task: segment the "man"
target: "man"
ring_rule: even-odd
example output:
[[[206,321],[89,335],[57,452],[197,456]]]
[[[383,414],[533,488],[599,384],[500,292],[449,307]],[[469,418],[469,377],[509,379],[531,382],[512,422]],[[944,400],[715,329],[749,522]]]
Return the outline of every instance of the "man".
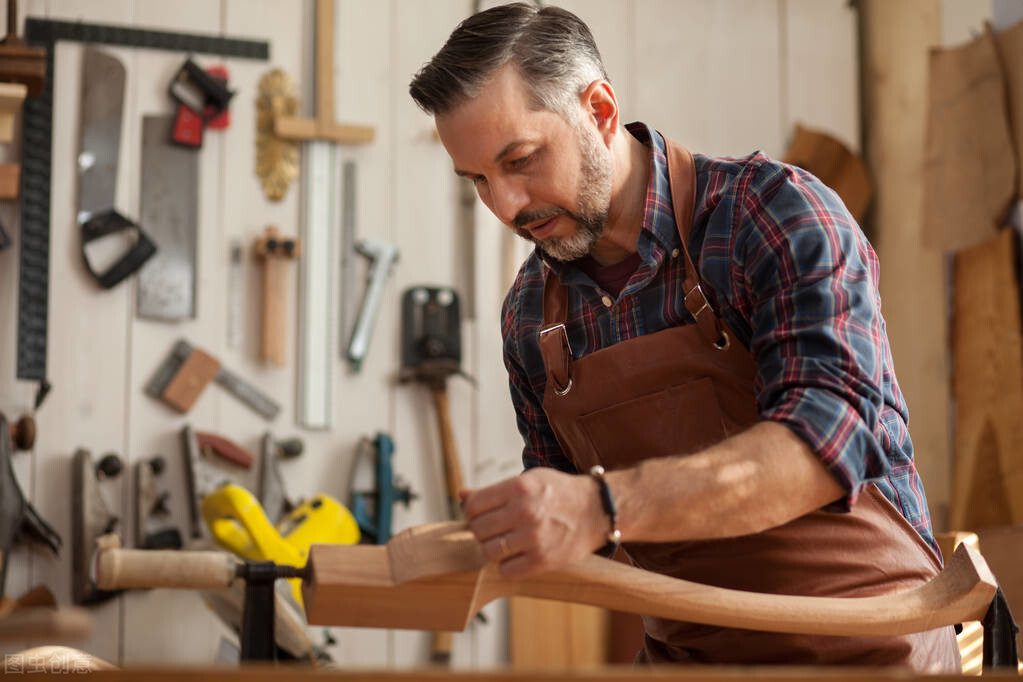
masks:
[[[643,124],[620,125],[618,102],[588,28],[572,13],[518,4],[497,7],[466,19],[411,83],[411,96],[434,120],[457,174],[473,181],[481,199],[503,223],[536,245],[507,296],[503,313],[505,359],[520,430],[524,437],[525,474],[462,495],[468,525],[506,577],[524,577],[566,565],[620,537],[633,564],[663,574],[736,589],[817,596],[867,596],[905,589],[928,580],[941,568],[922,488],[914,465],[905,406],[893,372],[877,288],[878,268],[874,252],[838,198],[811,175],[756,154],[737,160],[692,155]],[[959,658],[951,628],[899,638],[847,638],[764,633],[645,618],[646,646],[638,660],[662,662],[903,664],[929,670],[959,670]]]

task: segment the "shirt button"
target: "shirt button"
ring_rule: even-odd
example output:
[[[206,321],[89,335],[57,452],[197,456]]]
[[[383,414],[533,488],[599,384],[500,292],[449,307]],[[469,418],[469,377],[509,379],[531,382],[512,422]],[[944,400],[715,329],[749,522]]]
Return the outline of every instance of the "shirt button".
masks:
[[[678,258],[679,254],[680,254],[680,250],[676,248],[676,249],[673,250],[671,254],[672,258]]]
[[[609,308],[613,306],[613,301],[606,295],[602,297],[602,301],[605,306]]]

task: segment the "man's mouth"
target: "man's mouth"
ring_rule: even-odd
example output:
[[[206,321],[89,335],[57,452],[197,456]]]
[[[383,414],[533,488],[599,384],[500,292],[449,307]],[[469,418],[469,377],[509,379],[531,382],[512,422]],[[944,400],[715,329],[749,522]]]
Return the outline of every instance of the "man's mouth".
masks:
[[[528,230],[532,237],[538,239],[542,239],[548,236],[553,232],[554,226],[561,214],[557,214],[534,225],[529,226]]]

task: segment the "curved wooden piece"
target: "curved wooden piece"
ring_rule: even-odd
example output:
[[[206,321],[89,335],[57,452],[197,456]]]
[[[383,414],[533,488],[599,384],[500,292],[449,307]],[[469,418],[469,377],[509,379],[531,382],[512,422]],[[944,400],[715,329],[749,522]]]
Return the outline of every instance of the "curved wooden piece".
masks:
[[[745,592],[678,580],[594,556],[589,557],[568,568],[521,581],[509,581],[483,559],[480,546],[461,522],[420,525],[396,535],[386,547],[315,545],[310,552],[311,579],[302,586],[309,624],[442,630],[461,630],[484,605],[498,598],[515,595],[567,601],[703,624],[778,632],[836,635],[899,635],[982,618],[998,586],[981,555],[963,544],[947,561],[944,570],[925,585],[906,591],[875,597],[851,598],[806,597]]]

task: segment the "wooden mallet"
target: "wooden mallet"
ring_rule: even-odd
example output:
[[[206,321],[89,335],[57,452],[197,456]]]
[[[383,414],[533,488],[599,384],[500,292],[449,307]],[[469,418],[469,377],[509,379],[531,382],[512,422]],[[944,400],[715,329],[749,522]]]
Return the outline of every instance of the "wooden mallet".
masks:
[[[276,226],[269,226],[255,244],[255,254],[264,260],[263,305],[263,312],[261,336],[261,358],[279,366],[285,365],[286,294],[287,288],[287,261],[298,258],[300,254],[300,240],[296,237],[283,237],[279,235]]]

